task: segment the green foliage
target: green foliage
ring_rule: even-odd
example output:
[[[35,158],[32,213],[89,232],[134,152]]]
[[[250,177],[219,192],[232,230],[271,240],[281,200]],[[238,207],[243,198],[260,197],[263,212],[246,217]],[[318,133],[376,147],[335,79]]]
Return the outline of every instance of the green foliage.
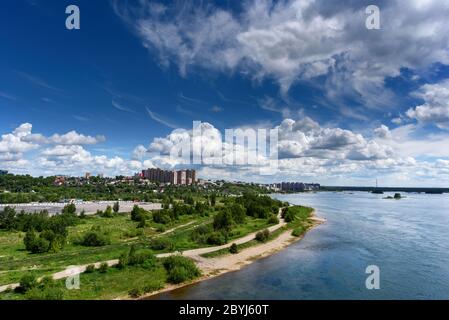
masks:
[[[101,264],[99,268],[99,272],[102,273],[106,273],[109,267],[107,263],[105,262],[101,263]]]
[[[302,220],[306,220],[311,214],[313,210],[312,208],[300,206],[292,206],[285,208],[282,213],[283,218],[284,218],[287,223],[297,220],[297,219]]]
[[[306,230],[304,226],[299,226],[294,229],[293,230],[291,234],[296,237],[300,237]]]
[[[29,300],[63,300],[64,296],[64,292],[62,288],[55,286],[48,286],[50,287],[38,288],[34,288],[26,292],[25,297]]]
[[[104,212],[102,212],[99,214],[101,217],[110,218],[114,217],[114,214],[112,209],[111,206],[108,205]]]
[[[37,287],[38,283],[36,277],[32,274],[25,274],[20,280],[19,291],[23,293],[25,293],[30,290],[36,287]]]
[[[76,214],[76,207],[74,203],[70,203],[70,204],[65,205],[62,211],[63,214],[72,214],[72,215]]]
[[[172,250],[174,248],[174,244],[168,239],[158,238],[154,239],[152,239],[150,243],[150,247],[151,249],[156,251],[168,249],[168,250]]]
[[[167,280],[171,283],[177,284],[189,280],[191,280],[201,275],[201,273],[193,261],[185,257],[178,255],[174,256],[171,256],[164,259],[163,264],[167,272]]]
[[[231,228],[234,222],[232,214],[229,210],[222,210],[214,216],[213,225],[214,229],[217,230],[222,230],[229,231]]]
[[[257,233],[255,239],[260,242],[266,242],[268,239],[270,234],[268,229],[264,229],[264,230]]]
[[[232,254],[237,254],[238,252],[238,248],[237,244],[234,243],[230,246],[229,251]]]
[[[97,247],[104,246],[111,243],[111,241],[110,237],[107,233],[103,232],[98,228],[92,228],[91,230],[87,232],[83,235],[81,240],[78,243],[84,246],[91,247]]]
[[[222,245],[227,243],[227,235],[222,232],[214,232],[210,234],[207,239],[207,243],[211,245]]]
[[[267,222],[269,223],[267,224],[278,224],[279,222],[279,220],[277,216],[273,214],[271,215],[270,215]]]
[[[216,194],[214,193],[213,192],[210,196],[210,203],[213,208],[216,204]]]
[[[85,272],[86,273],[93,273],[95,270],[95,266],[94,264],[90,264],[86,267]]]
[[[213,231],[212,225],[210,224],[203,224],[205,225],[200,225],[193,230],[190,235],[192,241],[193,241],[200,244],[206,244],[208,238]]]
[[[153,220],[155,223],[166,224],[170,223],[172,221],[170,211],[171,213],[170,209],[164,209],[157,211],[153,212]]]
[[[128,293],[131,298],[137,298],[141,296],[142,294],[142,290],[139,288],[134,288],[132,289],[131,289]]]

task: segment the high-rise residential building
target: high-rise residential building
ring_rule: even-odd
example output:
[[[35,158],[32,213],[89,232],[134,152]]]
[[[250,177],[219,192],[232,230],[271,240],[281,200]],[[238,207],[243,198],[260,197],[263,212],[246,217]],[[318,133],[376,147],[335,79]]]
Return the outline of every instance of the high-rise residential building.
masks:
[[[190,185],[196,183],[196,170],[182,170],[178,171],[170,170],[164,170],[157,168],[151,168],[146,170],[142,170],[141,177],[149,180],[153,182],[165,183],[169,183],[175,185]]]
[[[90,179],[91,175],[91,173],[87,172],[85,174],[85,179],[88,179],[86,180]]]

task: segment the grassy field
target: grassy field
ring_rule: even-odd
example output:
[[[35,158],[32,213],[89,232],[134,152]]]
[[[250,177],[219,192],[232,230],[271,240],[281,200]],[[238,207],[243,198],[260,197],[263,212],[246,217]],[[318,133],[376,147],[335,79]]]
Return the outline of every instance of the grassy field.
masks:
[[[111,218],[106,218],[98,216],[89,216],[81,220],[79,224],[68,228],[69,233],[68,242],[60,252],[51,253],[32,254],[26,251],[23,242],[24,232],[0,231],[0,284],[17,283],[24,274],[31,273],[40,277],[64,270],[67,266],[87,264],[107,260],[116,259],[132,245],[142,248],[148,248],[152,238],[158,238],[168,241],[173,244],[173,248],[152,251],[157,254],[172,251],[180,251],[214,245],[210,244],[199,244],[191,239],[191,233],[199,225],[212,223],[212,216],[203,216],[189,215],[181,216],[173,223],[164,226],[165,230],[173,229],[175,231],[162,235],[163,231],[157,231],[160,226],[149,219],[146,228],[136,228],[137,222],[131,220],[129,214],[118,214]],[[228,242],[269,226],[266,219],[247,217],[244,224],[236,225],[229,234]],[[99,228],[110,236],[111,243],[101,247],[87,247],[75,244],[75,240],[93,228]]]
[[[26,251],[23,242],[24,233],[0,230],[0,284],[5,284],[17,282],[27,272],[32,272],[39,276],[48,275],[62,270],[71,265],[78,265],[118,258],[131,244],[136,244],[143,247],[147,243],[147,239],[154,237],[161,233],[157,231],[158,224],[151,222],[144,228],[136,228],[138,223],[131,220],[128,214],[119,214],[111,218],[105,218],[97,216],[90,216],[85,218],[77,225],[69,228],[68,244],[60,252],[52,253],[32,254]],[[111,240],[111,244],[100,247],[86,247],[79,245],[73,243],[75,239],[94,227],[98,227],[110,235]],[[182,216],[176,222],[165,226],[166,229],[173,228],[195,220],[201,220],[193,216]]]

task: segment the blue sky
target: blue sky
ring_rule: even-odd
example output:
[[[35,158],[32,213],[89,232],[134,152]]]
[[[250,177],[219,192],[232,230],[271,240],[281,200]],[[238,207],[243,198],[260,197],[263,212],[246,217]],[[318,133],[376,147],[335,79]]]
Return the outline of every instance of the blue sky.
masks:
[[[169,159],[166,147],[176,145],[180,137],[171,133],[178,128],[188,133],[195,119],[207,124],[202,131],[223,132],[228,128],[279,128],[281,133],[279,152],[282,156],[279,175],[259,176],[257,166],[217,166],[204,164],[197,167],[202,177],[262,181],[299,180],[329,184],[368,185],[378,178],[387,185],[406,185],[447,186],[449,181],[449,49],[448,5],[443,1],[378,1],[381,17],[381,30],[367,30],[365,25],[367,1],[347,1],[343,6],[334,1],[309,0],[271,1],[166,2],[146,1],[62,1],[24,0],[4,3],[0,12],[0,135],[0,166],[16,173],[29,173],[34,175],[100,173],[113,174],[130,174],[148,166],[179,168],[188,164]],[[81,30],[65,29],[65,7],[71,4],[79,5],[81,15]]]

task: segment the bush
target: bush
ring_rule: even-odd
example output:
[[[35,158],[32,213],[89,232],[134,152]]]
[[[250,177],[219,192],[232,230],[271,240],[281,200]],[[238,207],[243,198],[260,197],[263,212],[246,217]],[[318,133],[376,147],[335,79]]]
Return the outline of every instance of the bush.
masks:
[[[277,216],[275,215],[271,215],[268,219],[268,224],[278,224],[279,222],[279,220]]]
[[[230,251],[231,254],[237,254],[238,252],[238,247],[234,242],[230,247],[229,251]]]
[[[163,282],[159,280],[156,280],[152,282],[145,285],[143,288],[144,293],[150,293],[161,289],[164,287],[164,283]]]
[[[159,232],[162,233],[166,231],[166,227],[163,225],[158,225],[156,229],[158,233]]]
[[[216,214],[213,221],[213,226],[215,230],[222,230],[229,231],[231,228],[234,221],[233,220],[232,213],[227,210],[223,210]]]
[[[292,231],[292,235],[296,237],[298,237],[302,235],[304,233],[305,229],[303,226],[300,226],[296,228]]]
[[[24,293],[32,289],[37,287],[38,283],[36,278],[34,275],[30,274],[26,274],[20,279],[19,290],[20,292]]]
[[[150,243],[150,248],[153,250],[157,250],[155,251],[169,249],[173,249],[174,245],[173,244],[170,240],[166,239],[152,239]]]
[[[39,288],[34,288],[26,292],[26,299],[31,300],[62,300],[64,296],[64,292],[63,289],[55,286],[49,286],[51,287]]]
[[[207,239],[207,243],[211,245],[222,245],[226,243],[226,238],[222,233],[218,232],[213,232],[213,233],[209,235]]]
[[[171,256],[164,259],[163,264],[167,272],[167,280],[171,283],[177,284],[189,280],[191,280],[201,275],[201,273],[193,261],[185,257],[178,255],[174,256]]]
[[[120,208],[119,202],[115,202],[113,206],[113,209],[114,213],[118,213]]]
[[[85,233],[81,241],[81,245],[85,246],[94,247],[103,246],[111,243],[110,238],[106,235],[98,231],[90,231],[86,233]]]
[[[85,270],[85,273],[93,273],[95,270],[95,265],[93,264],[91,264],[87,266]]]
[[[163,210],[161,210],[153,212],[153,220],[155,223],[166,224],[170,223],[171,221],[169,210],[165,209]]]
[[[115,215],[114,214],[112,210],[111,206],[108,205],[105,211],[103,213],[102,211],[101,217],[110,218],[111,218]]]
[[[197,227],[191,232],[190,238],[195,242],[200,244],[204,244],[207,243],[207,240],[210,235],[213,231],[213,227],[209,224],[205,224]]]
[[[137,228],[145,228],[146,224],[146,220],[145,219],[141,219],[143,220],[140,220],[137,226]]]
[[[101,264],[99,268],[99,272],[102,273],[106,273],[109,267],[107,263],[105,262]]]
[[[269,236],[269,230],[267,229],[264,230],[257,233],[255,239],[258,241],[262,242],[266,242],[268,240]]]
[[[133,298],[137,298],[141,296],[142,294],[142,290],[138,288],[134,288],[129,291],[129,296]]]
[[[140,222],[139,221],[147,219],[146,218],[146,211],[142,208],[136,205],[135,204],[131,212],[131,220]]]

